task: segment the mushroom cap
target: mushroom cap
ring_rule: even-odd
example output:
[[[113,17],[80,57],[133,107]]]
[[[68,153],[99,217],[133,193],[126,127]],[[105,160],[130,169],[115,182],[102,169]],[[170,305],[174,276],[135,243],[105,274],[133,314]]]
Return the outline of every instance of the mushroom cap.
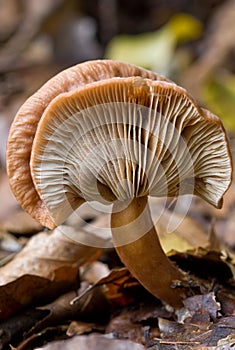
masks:
[[[113,78],[91,83],[70,92],[59,95],[46,108],[38,125],[34,139],[30,164],[33,181],[39,196],[46,206],[55,226],[59,225],[84,201],[98,201],[102,203],[131,200],[135,197],[149,196],[176,196],[191,193],[199,196],[219,209],[222,205],[222,198],[231,183],[232,170],[231,159],[226,134],[219,118],[208,111],[200,108],[193,99],[183,88],[166,81],[157,81],[140,77],[131,77],[127,78]],[[46,211],[39,221],[45,225],[48,221]]]
[[[62,94],[76,90],[78,87],[83,86],[89,83],[115,77],[123,77],[140,76],[150,78],[156,80],[167,80],[167,79],[153,72],[126,63],[110,60],[95,60],[82,63],[64,70],[52,78],[35,93],[30,97],[26,101],[21,107],[15,117],[10,130],[7,147],[7,170],[12,191],[21,206],[27,212],[38,221],[43,223],[46,227],[52,227],[55,225],[46,205],[39,196],[34,186],[32,179],[29,165],[30,161],[32,145],[39,121],[43,113],[46,108],[54,98]]]

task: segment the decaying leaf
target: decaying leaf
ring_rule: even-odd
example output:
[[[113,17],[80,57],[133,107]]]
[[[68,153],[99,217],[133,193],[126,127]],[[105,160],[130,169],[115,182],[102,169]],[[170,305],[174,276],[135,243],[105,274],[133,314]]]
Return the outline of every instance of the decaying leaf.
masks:
[[[107,300],[104,295],[99,288],[94,289],[88,293],[81,299],[78,302],[71,304],[71,301],[75,299],[79,294],[83,292],[87,285],[85,287],[82,282],[80,290],[78,292],[72,291],[62,295],[51,303],[36,309],[46,311],[45,317],[35,324],[33,328],[28,332],[29,335],[33,333],[38,332],[45,328],[57,325],[66,321],[67,320],[74,320],[85,321],[91,323],[97,322],[101,323],[105,322],[109,319],[110,315],[110,307]]]
[[[35,299],[44,303],[53,296],[57,296],[70,289],[78,286],[78,270],[80,266],[93,260],[99,256],[101,249],[94,247],[86,246],[72,241],[64,234],[72,228],[63,227],[59,227],[52,232],[42,232],[31,238],[23,250],[9,263],[0,269],[0,317],[5,318],[25,306],[31,304]],[[84,235],[84,233],[78,232],[77,235]]]

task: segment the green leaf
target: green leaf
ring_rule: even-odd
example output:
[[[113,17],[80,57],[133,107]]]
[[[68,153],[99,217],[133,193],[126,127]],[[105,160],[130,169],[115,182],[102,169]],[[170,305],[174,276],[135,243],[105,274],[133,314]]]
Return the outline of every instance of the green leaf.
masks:
[[[186,41],[195,39],[199,37],[202,31],[202,24],[194,18],[185,14],[177,14],[170,19],[169,22],[156,31],[144,33],[137,35],[120,35],[113,38],[107,47],[105,57],[110,59],[114,59],[127,62],[153,70],[165,75],[169,75],[172,65],[177,44]]]

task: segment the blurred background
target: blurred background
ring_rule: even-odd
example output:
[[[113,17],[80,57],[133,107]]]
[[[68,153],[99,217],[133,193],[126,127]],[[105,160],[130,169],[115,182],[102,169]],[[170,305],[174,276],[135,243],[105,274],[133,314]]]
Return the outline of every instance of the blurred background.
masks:
[[[235,103],[235,0],[81,0],[0,0],[0,229],[15,233],[38,230],[37,224],[21,212],[9,188],[5,166],[5,154],[7,137],[10,125],[17,110],[24,101],[46,81],[58,72],[67,67],[86,60],[101,58],[117,59],[139,65],[165,75],[184,87],[204,106],[220,116],[230,136],[232,149],[234,149],[235,119],[234,111]],[[199,200],[195,200],[190,215],[204,225],[208,231],[211,226],[212,219],[216,217],[216,234],[223,242],[231,247],[235,246],[234,228],[235,198],[234,185],[225,198],[225,205],[222,211],[215,210]]]

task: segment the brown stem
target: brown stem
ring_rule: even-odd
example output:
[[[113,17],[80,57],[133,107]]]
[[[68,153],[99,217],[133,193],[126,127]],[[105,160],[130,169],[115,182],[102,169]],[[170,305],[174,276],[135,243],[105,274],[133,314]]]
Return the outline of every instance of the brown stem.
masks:
[[[177,281],[185,283],[185,276],[166,256],[160,244],[157,233],[151,218],[147,196],[140,198],[135,198],[126,208],[122,209],[124,203],[116,202],[113,207],[113,212],[111,216],[111,223],[114,246],[121,260],[134,276],[148,291],[161,300],[177,309],[182,306],[182,300],[185,295],[185,288],[172,288],[172,284]]]

